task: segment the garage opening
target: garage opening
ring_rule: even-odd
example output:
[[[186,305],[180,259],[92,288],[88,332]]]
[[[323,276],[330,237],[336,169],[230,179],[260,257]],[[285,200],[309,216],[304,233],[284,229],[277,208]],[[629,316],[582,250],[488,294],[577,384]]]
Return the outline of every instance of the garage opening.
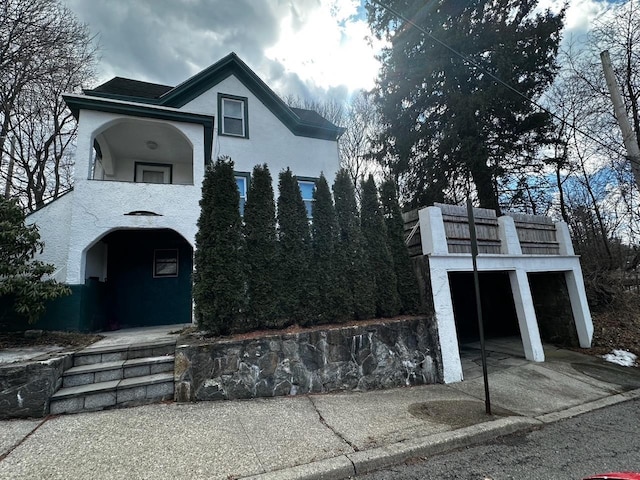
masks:
[[[569,347],[579,347],[579,341],[566,280],[565,272],[536,272],[528,274],[528,278],[542,342]]]
[[[490,368],[499,368],[507,357],[525,358],[508,272],[498,271],[496,272],[479,272],[480,289],[487,361]],[[482,362],[473,272],[449,272],[449,278],[460,357],[464,378],[469,379],[482,375]]]
[[[485,337],[489,339],[494,338],[519,336],[520,333],[508,272],[479,272],[482,311]],[[479,340],[474,281],[472,272],[450,272],[449,276],[457,334],[460,344],[472,343]]]

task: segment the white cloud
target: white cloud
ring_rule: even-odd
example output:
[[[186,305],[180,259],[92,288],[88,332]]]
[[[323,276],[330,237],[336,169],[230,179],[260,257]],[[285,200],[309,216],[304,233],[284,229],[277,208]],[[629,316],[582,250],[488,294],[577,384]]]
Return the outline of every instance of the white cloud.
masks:
[[[283,93],[301,96],[337,91],[344,95],[349,90],[372,87],[378,67],[371,48],[365,40],[369,28],[359,14],[361,8],[359,0],[294,0],[284,1],[226,0],[135,0],[65,0],[68,5],[99,39],[101,46],[100,81],[105,81],[115,75],[158,83],[176,85],[234,50],[268,84]]]
[[[369,34],[361,0],[135,0],[64,0],[82,21],[88,23],[92,32],[99,35],[102,57],[100,64],[100,82],[117,75],[152,82],[176,85],[234,50],[268,84],[284,95],[311,96],[325,96],[329,92],[344,96],[356,89],[373,87],[379,65],[373,54],[381,48],[379,41],[372,46],[368,40]],[[566,15],[565,39],[579,40],[609,5],[605,0],[571,0]],[[540,8],[562,9],[563,0],[541,0]]]
[[[296,24],[290,14],[280,20],[280,35],[277,43],[265,51],[266,56],[282,64],[287,71],[294,72],[307,84],[325,89],[339,85],[346,85],[348,89],[371,88],[380,65],[374,58],[374,51],[365,38],[369,33],[366,21],[356,18],[358,1],[327,1],[323,0],[306,20],[303,24]]]

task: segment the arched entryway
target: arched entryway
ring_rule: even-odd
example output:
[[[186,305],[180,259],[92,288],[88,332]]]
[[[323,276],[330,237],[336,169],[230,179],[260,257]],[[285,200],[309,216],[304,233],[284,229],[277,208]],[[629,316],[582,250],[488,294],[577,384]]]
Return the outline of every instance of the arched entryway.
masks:
[[[104,315],[104,324],[101,329],[109,330],[125,328],[174,324],[191,322],[191,283],[193,260],[193,248],[181,235],[170,229],[122,229],[110,232],[106,235],[87,252],[87,265],[88,283],[92,280],[103,283]]]

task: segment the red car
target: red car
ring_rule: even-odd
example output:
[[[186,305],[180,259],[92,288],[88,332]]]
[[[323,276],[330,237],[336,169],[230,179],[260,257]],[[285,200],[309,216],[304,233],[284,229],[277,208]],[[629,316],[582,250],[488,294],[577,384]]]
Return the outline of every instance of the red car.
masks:
[[[640,473],[634,472],[611,472],[613,473],[608,473],[590,476],[583,479],[584,480],[640,480]]]

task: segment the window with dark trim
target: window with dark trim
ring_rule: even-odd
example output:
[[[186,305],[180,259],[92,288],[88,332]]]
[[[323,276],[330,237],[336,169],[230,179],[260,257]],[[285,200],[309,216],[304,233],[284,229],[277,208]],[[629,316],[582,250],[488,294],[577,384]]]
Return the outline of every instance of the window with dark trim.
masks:
[[[305,177],[297,177],[298,184],[301,194],[307,212],[307,216],[310,220],[312,218],[314,201],[313,197],[313,193],[315,189],[317,178]]]
[[[134,182],[145,183],[168,184],[172,184],[172,165],[170,164],[157,163],[135,162],[134,177]]]
[[[248,122],[248,98],[223,94],[218,94],[218,102],[219,134],[247,138],[249,137]]]
[[[240,215],[243,216],[244,214],[244,210],[247,198],[248,191],[250,178],[250,173],[244,172],[234,172],[236,183],[240,197],[239,208]]]
[[[154,265],[153,274],[154,278],[171,277],[178,277],[178,249],[156,249],[154,252]]]

